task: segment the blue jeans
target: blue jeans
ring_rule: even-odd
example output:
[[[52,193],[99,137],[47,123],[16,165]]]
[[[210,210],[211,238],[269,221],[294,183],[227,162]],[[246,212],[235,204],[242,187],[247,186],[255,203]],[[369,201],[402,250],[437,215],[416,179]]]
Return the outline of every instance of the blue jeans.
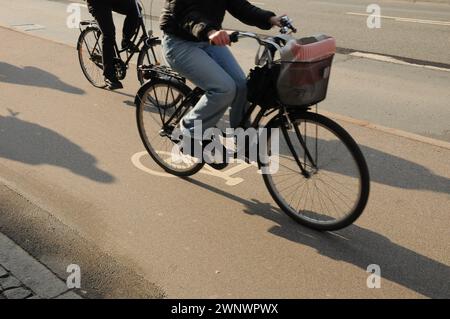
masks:
[[[231,105],[230,118],[230,127],[237,128],[241,122],[248,106],[247,97],[247,87],[245,74],[228,48],[221,46],[213,46],[206,42],[199,42],[187,41],[172,35],[165,34],[163,37],[163,50],[167,61],[171,68],[205,91],[205,95],[201,98],[195,106],[183,119],[183,126],[192,133],[194,128],[194,121],[202,121],[203,131],[216,125]]]

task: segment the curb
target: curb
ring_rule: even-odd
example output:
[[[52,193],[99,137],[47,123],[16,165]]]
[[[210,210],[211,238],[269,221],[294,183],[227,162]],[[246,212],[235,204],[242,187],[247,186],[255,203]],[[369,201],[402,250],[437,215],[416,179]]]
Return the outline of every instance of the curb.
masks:
[[[67,285],[42,264],[35,259],[10,239],[4,235],[0,233],[0,298],[13,299],[83,299],[79,295],[68,289]]]

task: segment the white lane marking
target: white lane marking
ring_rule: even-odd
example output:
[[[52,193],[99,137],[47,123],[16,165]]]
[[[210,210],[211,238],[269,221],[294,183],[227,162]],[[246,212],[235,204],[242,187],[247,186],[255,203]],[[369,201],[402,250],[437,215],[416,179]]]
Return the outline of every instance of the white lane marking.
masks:
[[[400,22],[407,22],[424,24],[437,25],[446,26],[450,26],[450,21],[446,21],[430,20],[422,19],[408,18],[389,16],[383,16],[379,15],[381,16],[374,16],[376,17],[385,18],[383,19],[388,19]],[[350,12],[346,12],[347,15],[363,16],[367,17],[369,16],[373,16],[372,14],[362,13]]]
[[[41,30],[45,29],[45,27],[41,25],[37,24],[22,24],[18,25],[12,25],[13,28],[23,31],[30,31]]]
[[[227,186],[235,186],[240,184],[246,180],[240,177],[232,177],[235,175],[251,167],[256,167],[256,163],[251,165],[246,163],[242,161],[238,161],[237,165],[234,166],[227,170],[223,171],[219,171],[214,169],[207,165],[204,166],[204,167],[199,173],[206,175],[213,176],[224,180]],[[151,169],[142,164],[141,158],[145,156],[149,156],[147,152],[143,151],[135,154],[131,157],[131,161],[135,167],[144,172],[155,176],[173,178],[177,176]]]
[[[446,72],[450,72],[450,69],[433,66],[428,65],[424,65],[406,62],[392,57],[377,54],[358,52],[353,52],[348,55],[361,58],[365,58],[378,61],[391,63],[410,66],[418,67],[433,70],[443,71]]]
[[[265,6],[265,3],[253,1],[250,1],[250,3],[254,4],[252,5],[261,6]]]

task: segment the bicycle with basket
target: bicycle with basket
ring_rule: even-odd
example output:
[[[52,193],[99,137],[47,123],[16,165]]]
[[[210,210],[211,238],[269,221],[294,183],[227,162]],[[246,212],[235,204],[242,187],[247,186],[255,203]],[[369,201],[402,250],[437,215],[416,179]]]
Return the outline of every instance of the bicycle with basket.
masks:
[[[334,121],[318,113],[318,103],[326,98],[331,69],[336,46],[333,38],[323,35],[297,39],[292,36],[296,31],[289,18],[285,17],[279,35],[272,37],[264,37],[248,32],[234,32],[230,37],[233,43],[245,38],[254,39],[260,45],[255,64],[248,77],[248,98],[250,106],[241,124],[243,128],[267,128],[268,136],[265,144],[270,158],[269,162],[257,159],[259,170],[267,172],[262,175],[269,192],[282,211],[301,224],[317,230],[328,231],[340,229],[352,224],[364,211],[369,197],[370,179],[367,164],[359,147],[350,134]],[[185,79],[166,67],[151,67],[147,69],[150,80],[142,86],[136,96],[138,129],[143,143],[151,157],[167,172],[179,176],[190,176],[199,171],[205,163],[195,158],[174,162],[171,152],[176,141],[171,137],[179,122],[205,93],[201,88],[189,88]],[[277,154],[270,149],[272,142],[274,138],[278,146]]]

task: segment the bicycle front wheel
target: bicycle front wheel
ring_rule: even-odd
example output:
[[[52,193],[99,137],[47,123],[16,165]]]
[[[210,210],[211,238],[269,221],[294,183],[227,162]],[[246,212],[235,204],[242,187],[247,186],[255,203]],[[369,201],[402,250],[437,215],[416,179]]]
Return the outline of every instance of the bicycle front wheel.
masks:
[[[193,105],[185,102],[186,97],[192,90],[183,83],[175,80],[163,79],[153,79],[145,84],[138,93],[136,101],[137,111],[137,122],[140,136],[148,152],[155,162],[167,172],[177,176],[189,176],[198,172],[204,166],[204,162],[187,155],[183,154],[176,141],[176,128],[181,118]]]
[[[292,125],[288,125],[285,120],[278,120],[278,124],[274,125],[275,130],[269,134],[269,151],[271,156],[266,168],[268,169],[263,176],[266,185],[273,198],[283,211],[299,223],[316,230],[329,231],[341,229],[351,224],[361,215],[368,201],[370,185],[370,180],[368,168],[362,152],[351,136],[340,126],[330,119],[315,113],[305,112],[291,116]],[[279,147],[276,155],[274,150],[275,146]]]
[[[104,81],[103,72],[102,52],[101,43],[101,38],[102,34],[99,28],[93,27],[89,27],[82,31],[78,39],[77,48],[80,65],[83,73],[89,82],[94,86],[100,88],[107,87]]]
[[[161,58],[158,57],[157,51],[155,46],[144,45],[139,53],[137,61],[137,74],[138,80],[141,85],[146,81],[150,79],[147,75],[149,73],[145,71],[152,67],[161,63]]]

